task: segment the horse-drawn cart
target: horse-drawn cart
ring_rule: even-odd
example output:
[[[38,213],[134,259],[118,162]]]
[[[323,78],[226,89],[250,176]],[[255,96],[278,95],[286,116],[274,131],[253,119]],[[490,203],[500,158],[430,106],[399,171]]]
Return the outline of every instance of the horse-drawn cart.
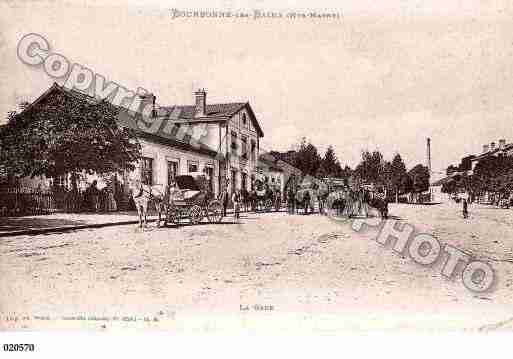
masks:
[[[255,199],[256,205],[256,209],[262,209],[267,212],[271,211],[274,201],[274,197],[273,192],[270,187],[264,175],[258,174],[255,181],[255,193],[256,197]]]
[[[196,179],[189,175],[175,177],[176,186],[170,190],[169,203],[167,210],[167,221],[179,225],[183,220],[187,220],[192,224],[198,224],[206,217],[210,223],[217,223],[221,222],[223,215],[223,209],[221,201],[215,199],[213,193]]]

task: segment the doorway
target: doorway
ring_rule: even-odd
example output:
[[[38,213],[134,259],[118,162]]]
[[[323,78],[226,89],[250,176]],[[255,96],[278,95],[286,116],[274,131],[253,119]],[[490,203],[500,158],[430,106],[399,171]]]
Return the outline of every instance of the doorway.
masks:
[[[174,161],[168,161],[168,165],[167,182],[168,185],[175,180],[175,178],[178,174],[178,162]]]

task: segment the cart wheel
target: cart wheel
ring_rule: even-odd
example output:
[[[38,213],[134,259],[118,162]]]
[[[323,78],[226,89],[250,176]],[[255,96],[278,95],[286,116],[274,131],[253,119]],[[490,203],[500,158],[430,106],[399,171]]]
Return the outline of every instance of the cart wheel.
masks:
[[[217,223],[221,222],[223,215],[223,208],[221,202],[217,200],[213,200],[208,204],[207,209],[207,216],[210,223]]]
[[[179,225],[180,219],[180,215],[178,210],[175,206],[171,206],[168,208],[167,215],[167,221],[168,223],[172,223],[176,225]]]
[[[194,205],[190,208],[189,213],[190,224],[198,224],[203,218],[203,209],[198,205]]]

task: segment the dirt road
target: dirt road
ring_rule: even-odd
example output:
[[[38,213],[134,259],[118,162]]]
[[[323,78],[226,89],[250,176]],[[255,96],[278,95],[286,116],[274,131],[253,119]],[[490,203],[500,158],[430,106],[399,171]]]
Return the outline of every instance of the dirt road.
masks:
[[[131,225],[79,231],[68,233],[3,238],[0,242],[0,311],[2,328],[80,328],[108,330],[155,328],[184,332],[236,331],[240,330],[274,332],[286,331],[393,330],[492,330],[513,328],[513,211],[487,208],[471,208],[471,219],[464,220],[455,206],[425,206],[391,205],[392,221],[408,222],[420,230],[435,235],[442,243],[449,243],[482,259],[491,260],[498,282],[494,292],[483,294],[472,293],[463,286],[458,275],[450,281],[440,274],[440,266],[423,267],[372,240],[376,232],[355,233],[350,226],[319,215],[244,214],[239,223],[189,226],[178,228],[148,228],[143,231]]]

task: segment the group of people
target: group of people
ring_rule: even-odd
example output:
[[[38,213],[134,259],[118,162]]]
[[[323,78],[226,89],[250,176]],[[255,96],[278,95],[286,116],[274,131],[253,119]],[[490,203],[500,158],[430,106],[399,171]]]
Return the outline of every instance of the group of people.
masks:
[[[98,189],[96,179],[91,184],[85,191],[84,196],[84,201],[85,207],[91,211],[97,212],[104,211],[117,211],[117,202],[114,196],[114,191],[107,186],[101,189]]]
[[[326,215],[326,210],[333,210],[335,215],[351,217],[360,216],[368,217],[370,213],[370,209],[373,208],[379,212],[380,216],[384,218],[388,217],[388,204],[386,196],[386,192],[384,189],[374,188],[370,189],[363,186],[352,188],[347,185],[342,188],[333,189],[323,195],[319,195],[320,212]]]
[[[258,211],[262,204],[255,188],[250,191],[243,189],[237,189],[230,194],[226,188],[220,192],[220,196],[219,196],[223,206],[223,216],[226,216],[228,206],[230,201],[232,202],[234,211],[234,217],[238,219],[241,211]],[[276,211],[281,209],[282,200],[281,191],[278,189],[267,189],[264,199],[270,199]]]
[[[98,187],[98,182],[94,180],[86,187],[85,191],[81,191],[76,185],[71,188],[56,184],[52,185],[51,190],[54,195],[57,207],[70,212],[79,212],[84,211],[101,212],[116,211],[118,207],[119,198],[116,197],[116,190],[114,186],[106,186],[100,189]]]

